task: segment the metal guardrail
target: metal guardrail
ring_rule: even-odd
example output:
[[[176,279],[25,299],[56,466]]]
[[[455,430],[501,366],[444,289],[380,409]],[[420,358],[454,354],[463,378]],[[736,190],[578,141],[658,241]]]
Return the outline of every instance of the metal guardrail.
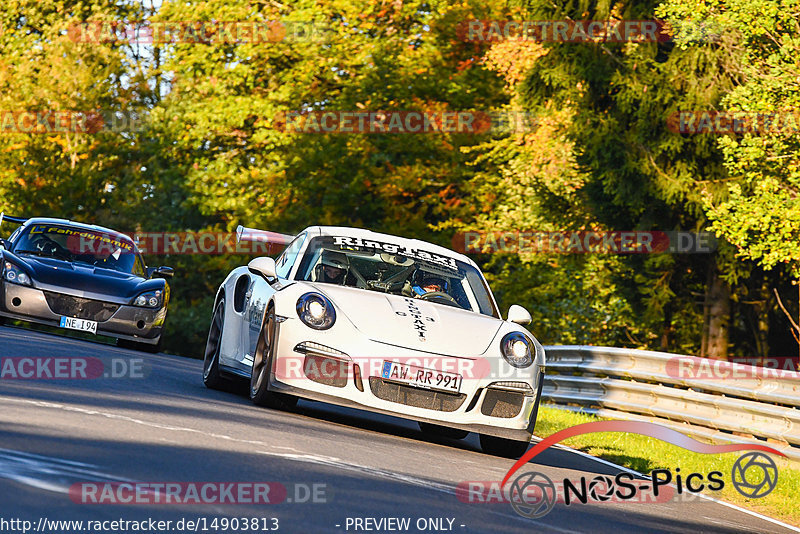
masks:
[[[763,443],[766,438],[770,445],[796,460],[800,458],[800,373],[680,355],[631,349],[583,346],[546,346],[547,368],[542,396],[544,402],[572,410],[592,413],[604,417],[655,422],[698,437],[744,443]]]

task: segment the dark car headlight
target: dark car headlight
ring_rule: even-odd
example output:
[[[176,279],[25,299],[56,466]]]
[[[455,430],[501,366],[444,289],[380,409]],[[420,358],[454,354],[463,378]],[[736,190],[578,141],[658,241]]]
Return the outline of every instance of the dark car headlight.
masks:
[[[3,279],[9,282],[25,286],[32,286],[32,281],[28,274],[16,265],[6,260],[4,263],[3,275]]]
[[[306,325],[314,329],[323,330],[330,328],[335,323],[336,315],[333,305],[327,298],[318,293],[311,292],[303,295],[297,301],[296,309],[299,317]]]
[[[511,332],[503,337],[501,341],[501,351],[504,358],[511,366],[518,368],[526,368],[533,364],[533,342],[526,336],[519,332]]]
[[[163,290],[152,290],[140,294],[133,300],[132,305],[140,307],[155,308],[161,307],[163,300]]]

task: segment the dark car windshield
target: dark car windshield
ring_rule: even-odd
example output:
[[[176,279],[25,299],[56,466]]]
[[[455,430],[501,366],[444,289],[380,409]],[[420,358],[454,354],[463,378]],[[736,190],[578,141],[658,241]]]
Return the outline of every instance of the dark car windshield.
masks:
[[[483,277],[475,267],[453,258],[422,250],[408,249],[396,244],[362,240],[341,236],[320,236],[311,240],[304,254],[295,278],[301,280],[342,285],[422,299],[495,317],[499,317]]]
[[[120,235],[89,230],[65,225],[43,224],[32,224],[18,238],[13,248],[14,254],[28,254],[57,259],[74,263],[85,264],[144,276],[144,265],[132,241]]]

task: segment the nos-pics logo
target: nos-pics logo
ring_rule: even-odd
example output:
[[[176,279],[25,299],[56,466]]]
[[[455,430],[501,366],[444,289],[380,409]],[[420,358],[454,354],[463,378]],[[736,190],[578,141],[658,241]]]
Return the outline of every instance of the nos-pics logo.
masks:
[[[512,507],[519,515],[534,519],[547,515],[559,501],[565,504],[612,501],[621,502],[642,497],[640,492],[650,492],[657,501],[661,489],[668,487],[679,495],[686,493],[695,494],[705,490],[720,491],[725,487],[724,474],[718,470],[707,473],[681,473],[677,467],[674,473],[666,468],[651,471],[649,484],[645,479],[635,480],[631,473],[619,473],[615,476],[600,475],[589,480],[585,477],[575,480],[565,479],[556,483],[543,473],[534,471],[525,472],[514,478],[510,485],[508,495]],[[774,461],[762,451],[786,457],[783,453],[770,447],[754,444],[711,445],[702,443],[674,430],[652,423],[614,420],[587,423],[571,427],[556,433],[541,441],[514,464],[501,483],[502,488],[522,466],[552,445],[573,436],[599,432],[628,432],[653,437],[697,453],[714,454],[750,450],[737,459],[730,474],[730,480],[734,488],[742,495],[749,498],[761,498],[767,495],[777,486],[778,470]]]

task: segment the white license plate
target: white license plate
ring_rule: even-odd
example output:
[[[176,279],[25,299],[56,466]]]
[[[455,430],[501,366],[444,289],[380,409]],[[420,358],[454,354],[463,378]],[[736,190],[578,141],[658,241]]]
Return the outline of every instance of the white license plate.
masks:
[[[382,368],[382,378],[393,381],[400,382],[419,387],[444,391],[459,393],[462,381],[462,377],[458,374],[419,367],[417,366],[404,364],[397,362],[384,361]]]
[[[97,330],[97,322],[93,321],[76,318],[71,318],[62,316],[60,320],[60,325],[62,328],[66,328],[84,332],[88,332],[96,334]]]

